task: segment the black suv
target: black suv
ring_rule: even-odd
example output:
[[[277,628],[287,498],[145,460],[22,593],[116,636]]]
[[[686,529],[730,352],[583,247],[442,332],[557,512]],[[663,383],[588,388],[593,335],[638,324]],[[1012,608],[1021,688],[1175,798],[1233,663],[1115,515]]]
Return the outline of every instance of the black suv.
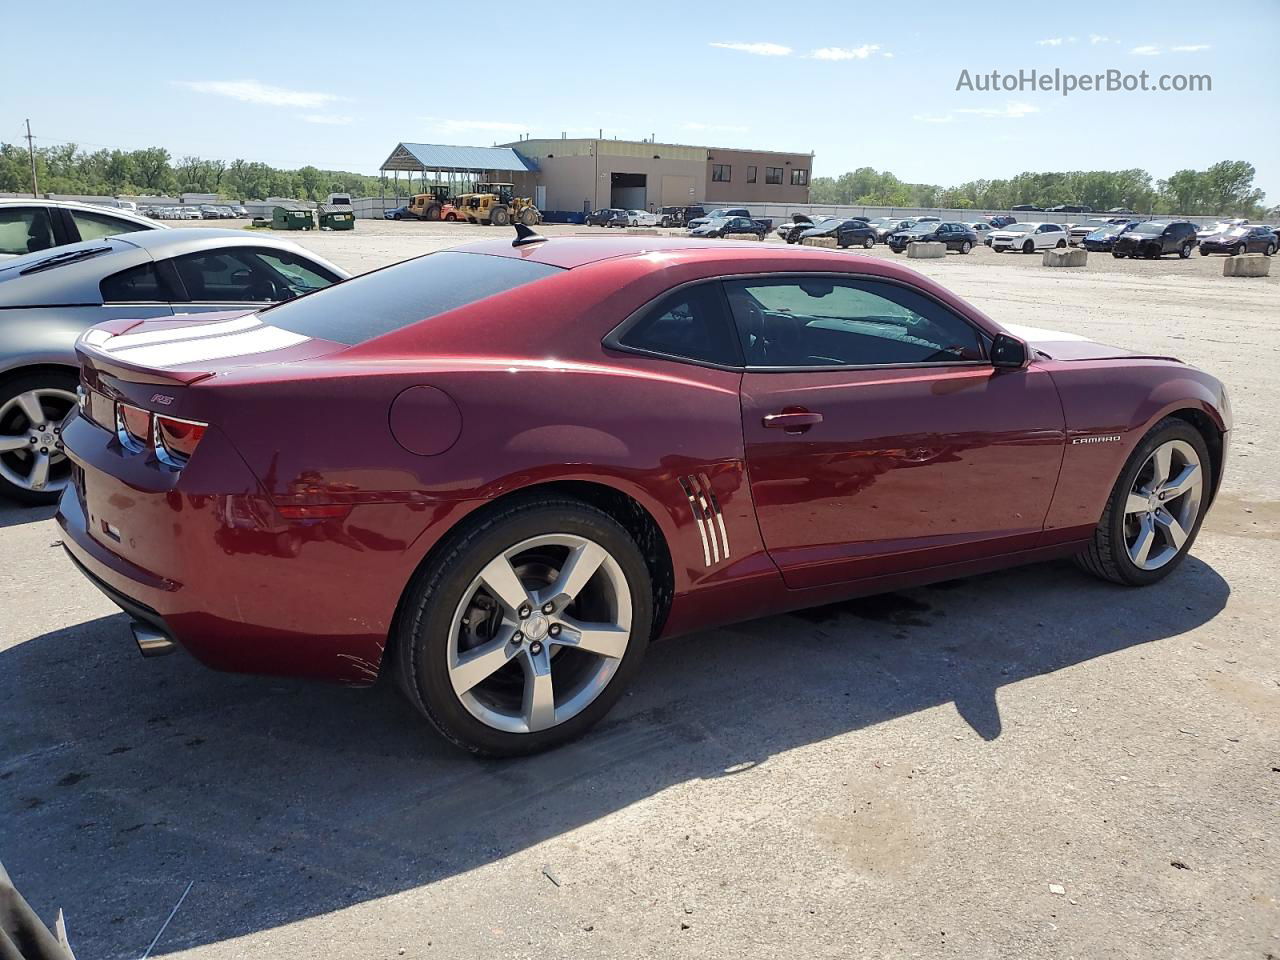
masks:
[[[694,219],[704,216],[705,212],[701,206],[664,206],[659,212],[661,227],[677,227],[684,226]]]
[[[963,254],[969,253],[972,248],[980,243],[976,232],[966,224],[953,222],[924,222],[890,235],[887,240],[890,249],[897,253],[903,253],[910,242],[938,242],[946,244],[947,250],[956,250]]]
[[[1186,221],[1148,221],[1135,226],[1132,230],[1117,237],[1112,249],[1112,255],[1116,258],[1158,258],[1167,253],[1176,252],[1183,258],[1188,258],[1197,244],[1197,228],[1193,223]]]

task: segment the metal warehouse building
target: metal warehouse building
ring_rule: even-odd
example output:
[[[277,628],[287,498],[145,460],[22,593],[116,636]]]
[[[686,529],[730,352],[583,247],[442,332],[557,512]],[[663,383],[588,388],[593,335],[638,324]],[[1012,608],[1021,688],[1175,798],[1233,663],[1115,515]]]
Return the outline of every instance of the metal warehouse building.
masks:
[[[580,212],[607,207],[655,210],[661,206],[695,204],[808,203],[813,153],[788,153],[608,139],[527,139],[491,148],[412,143],[399,143],[380,169],[398,182],[401,173],[454,186],[456,194],[475,181],[513,181],[518,194],[532,197],[542,211]]]

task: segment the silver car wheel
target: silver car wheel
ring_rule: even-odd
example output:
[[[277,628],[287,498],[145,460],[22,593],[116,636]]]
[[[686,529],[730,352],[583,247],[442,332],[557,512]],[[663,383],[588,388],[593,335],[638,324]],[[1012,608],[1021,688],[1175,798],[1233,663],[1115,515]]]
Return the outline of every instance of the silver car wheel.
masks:
[[[1164,566],[1178,555],[1195,525],[1199,514],[1204,482],[1204,471],[1198,454],[1192,445],[1183,440],[1170,440],[1155,449],[1139,471],[1125,502],[1124,530],[1127,552],[1134,565],[1143,570],[1154,570]]]
[[[69,478],[69,462],[63,450],[61,435],[63,423],[75,408],[76,396],[65,390],[51,387],[31,389],[12,397],[0,407],[0,476],[16,487],[34,492],[55,492],[64,488]]]
[[[471,715],[493,729],[514,733],[531,733],[554,727],[578,715],[605,690],[621,663],[630,639],[632,612],[630,587],[618,561],[596,542],[568,533],[541,536],[513,545],[488,563],[465,591],[451,621],[446,663],[455,695]]]

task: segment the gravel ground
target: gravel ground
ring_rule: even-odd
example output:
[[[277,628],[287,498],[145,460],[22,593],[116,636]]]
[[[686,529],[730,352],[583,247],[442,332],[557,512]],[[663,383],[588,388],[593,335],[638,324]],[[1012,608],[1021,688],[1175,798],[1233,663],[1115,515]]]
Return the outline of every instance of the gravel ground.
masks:
[[[515,763],[474,762],[438,741],[393,694],[211,673],[181,655],[145,663],[136,656],[122,615],[69,567],[49,512],[0,507],[0,857],[43,916],[64,906],[79,958],[139,958],[182,900],[151,954],[187,957],[647,957],[1280,958],[1280,672],[1273,633],[1280,609],[1280,434],[1271,418],[1280,406],[1280,279],[1226,280],[1218,257],[1144,262],[1093,256],[1085,270],[1045,270],[1038,258],[978,251],[914,264],[1002,320],[1075,331],[1124,346],[1173,354],[1219,374],[1231,387],[1237,425],[1225,487],[1188,562],[1162,585],[1135,592],[1098,583],[1060,562],[743,624],[657,646],[636,688],[593,736],[555,753]],[[480,227],[361,221],[356,232],[295,234],[299,242],[356,271],[494,233]]]

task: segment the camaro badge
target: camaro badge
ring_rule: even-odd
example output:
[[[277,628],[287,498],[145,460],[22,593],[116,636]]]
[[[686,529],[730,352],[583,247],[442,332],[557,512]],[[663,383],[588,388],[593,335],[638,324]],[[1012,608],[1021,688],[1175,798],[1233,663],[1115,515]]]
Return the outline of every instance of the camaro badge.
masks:
[[[1072,444],[1088,444],[1097,443],[1116,442],[1121,440],[1121,435],[1099,435],[1097,436],[1077,437],[1072,440]]]

